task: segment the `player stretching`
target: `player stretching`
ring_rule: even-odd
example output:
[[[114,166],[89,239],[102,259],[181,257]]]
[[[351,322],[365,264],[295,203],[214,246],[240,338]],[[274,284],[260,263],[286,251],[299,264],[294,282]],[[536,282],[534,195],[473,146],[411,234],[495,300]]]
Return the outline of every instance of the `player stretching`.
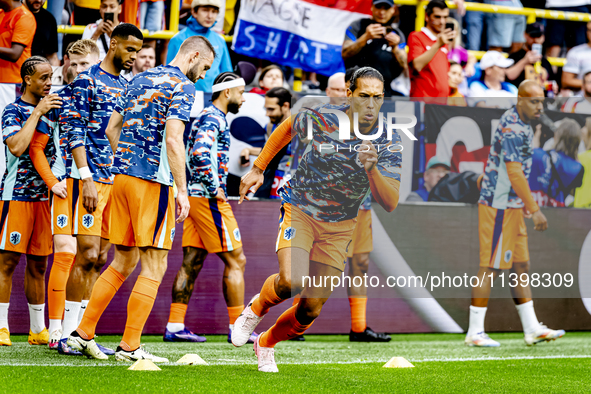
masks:
[[[346,250],[354,230],[359,207],[370,191],[379,203],[390,213],[397,205],[398,201],[402,155],[398,148],[386,149],[390,144],[400,144],[400,138],[396,132],[392,131],[392,140],[388,140],[385,132],[372,142],[383,148],[378,152],[371,142],[358,138],[351,127],[351,139],[339,140],[339,122],[336,114],[327,114],[324,110],[337,110],[346,113],[353,127],[354,112],[358,114],[360,132],[369,135],[377,133],[379,113],[384,95],[384,79],[374,68],[364,67],[355,72],[348,91],[349,105],[321,105],[300,113],[282,123],[270,137],[251,171],[243,177],[240,189],[241,201],[252,186],[256,188],[262,184],[264,168],[280,149],[289,143],[292,137],[291,128],[305,139],[309,118],[313,126],[313,139],[304,153],[294,176],[281,190],[282,202],[279,233],[276,246],[280,272],[267,278],[259,295],[255,296],[236,321],[231,340],[236,347],[244,345],[257,325],[270,308],[298,293],[302,293],[299,303],[285,311],[270,329],[257,337],[254,347],[258,360],[258,370],[264,372],[278,372],[274,357],[274,347],[278,343],[304,333],[317,317],[332,291],[329,283],[322,283],[324,278],[338,277],[344,269]],[[353,146],[360,151],[349,150]],[[304,276],[311,278],[304,282]]]
[[[112,183],[111,165],[113,158],[113,153],[105,132],[106,128],[117,98],[123,93],[127,81],[120,75],[121,71],[131,69],[137,53],[142,48],[143,36],[140,30],[132,24],[122,23],[113,30],[109,50],[105,58],[100,64],[94,65],[78,76],[72,85],[72,98],[68,107],[65,121],[68,125],[69,143],[74,162],[68,186],[72,193],[72,233],[77,237],[77,253],[74,266],[67,283],[66,294],[67,305],[64,317],[65,324],[63,336],[67,337],[71,333],[72,323],[77,321],[83,300],[88,300],[93,286],[106,260],[109,248],[110,198]],[[113,354],[113,350],[107,349],[109,353]]]
[[[112,210],[114,219],[110,232],[110,240],[115,246],[115,258],[98,279],[93,289],[88,307],[78,328],[67,340],[70,346],[95,359],[107,359],[94,340],[96,325],[102,314],[117,291],[141,259],[141,271],[129,299],[126,325],[122,340],[115,354],[116,360],[129,361],[149,359],[155,362],[169,362],[166,358],[154,356],[140,346],[141,333],[153,306],[160,283],[167,267],[167,256],[175,234],[173,179],[178,189],[177,202],[177,224],[187,217],[190,207],[188,199],[185,175],[185,155],[183,136],[195,95],[194,83],[205,76],[205,71],[210,68],[216,52],[207,39],[199,35],[186,39],[175,58],[169,65],[153,68],[135,77],[118,100],[107,130],[109,141],[116,153],[113,166],[116,172],[112,193]]]
[[[196,280],[208,253],[217,253],[224,263],[223,291],[227,306],[230,330],[227,341],[231,341],[231,331],[235,321],[244,308],[244,272],[246,261],[242,247],[240,232],[229,203],[226,198],[226,187],[228,156],[230,141],[230,132],[226,117],[227,112],[237,114],[244,100],[245,81],[237,75],[229,72],[224,72],[215,79],[213,87],[212,104],[203,110],[193,125],[187,144],[187,165],[190,175],[188,183],[189,200],[191,207],[189,215],[183,226],[183,263],[177,274],[173,285],[170,315],[163,341],[196,342],[204,342],[206,339],[193,333],[185,328],[184,320],[188,305]]]
[[[63,123],[55,131],[51,143],[49,136],[41,132],[36,131],[30,146],[30,155],[35,168],[41,176],[51,192],[50,201],[52,228],[54,247],[54,257],[48,283],[49,349],[57,349],[61,354],[74,355],[82,354],[72,350],[66,345],[67,335],[63,338],[62,321],[66,299],[66,285],[75,256],[76,250],[76,238],[72,236],[71,215],[72,190],[67,191],[66,180],[70,175],[72,160],[68,143],[67,126],[64,122],[65,116],[65,111],[72,94],[72,83],[57,92],[63,102],[62,108],[53,110],[53,116]],[[71,72],[74,78],[80,73],[99,62],[99,48],[93,40],[79,40],[71,45],[68,51]],[[64,323],[64,327],[68,334],[76,328],[77,322],[77,316],[67,313],[68,320]],[[52,167],[49,163],[44,152],[48,143],[53,144],[55,151],[55,159]]]
[[[45,304],[45,273],[48,255],[52,253],[49,204],[47,188],[40,175],[36,172],[29,155],[29,145],[36,130],[52,138],[55,125],[46,115],[49,111],[60,107],[62,102],[57,94],[49,94],[51,86],[52,69],[48,60],[42,57],[35,56],[26,60],[21,67],[22,86],[22,96],[5,108],[1,120],[3,141],[6,146],[6,168],[0,188],[1,197],[0,210],[0,345],[11,345],[7,316],[12,284],[12,276],[22,253],[26,253],[27,260],[24,286],[29,308],[30,322],[29,345],[42,345],[48,343],[49,334],[45,326],[44,314]],[[54,147],[50,144],[45,153],[50,160],[54,155]]]
[[[509,270],[518,275],[529,274],[529,254],[524,217],[533,219],[535,231],[545,231],[547,227],[547,220],[532,197],[528,182],[532,161],[532,140],[534,135],[530,122],[541,115],[543,108],[544,92],[536,82],[527,79],[519,85],[518,104],[504,113],[493,135],[491,146],[481,190],[478,208],[479,213],[480,265],[478,277],[483,279],[483,283],[472,289],[472,302],[470,308],[469,328],[465,341],[468,346],[491,347],[501,346],[498,342],[491,339],[484,331],[484,321],[493,280],[499,275],[500,270]],[[525,287],[520,280],[518,287],[511,287],[511,293],[523,326],[525,343],[530,345],[559,338],[565,334],[564,330],[552,330],[538,322],[534,309],[529,282]]]

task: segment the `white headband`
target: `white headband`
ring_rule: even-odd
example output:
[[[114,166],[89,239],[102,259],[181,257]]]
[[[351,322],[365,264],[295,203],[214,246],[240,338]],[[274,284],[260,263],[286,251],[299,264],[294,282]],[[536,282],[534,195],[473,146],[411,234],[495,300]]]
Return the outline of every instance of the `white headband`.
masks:
[[[245,82],[243,78],[239,78],[233,80],[220,83],[213,85],[212,89],[212,93],[223,91],[223,90],[241,86],[245,86]]]

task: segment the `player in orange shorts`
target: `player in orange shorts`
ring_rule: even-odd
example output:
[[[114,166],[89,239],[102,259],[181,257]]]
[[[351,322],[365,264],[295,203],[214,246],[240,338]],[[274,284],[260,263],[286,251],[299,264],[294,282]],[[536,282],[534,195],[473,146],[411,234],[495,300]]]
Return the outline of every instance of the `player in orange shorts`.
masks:
[[[0,345],[10,346],[11,342],[7,317],[12,285],[12,276],[22,254],[26,253],[27,263],[25,274],[25,292],[29,306],[30,326],[28,341],[31,345],[48,344],[49,334],[45,326],[44,312],[45,306],[45,273],[48,255],[52,253],[48,190],[41,177],[34,168],[28,150],[32,138],[36,130],[52,138],[55,128],[55,121],[47,115],[50,111],[61,107],[62,102],[57,94],[49,94],[51,86],[52,67],[48,60],[38,55],[25,60],[21,68],[22,86],[22,96],[5,108],[1,118],[1,124],[3,140],[6,147],[6,168],[0,187],[1,199],[0,206]],[[53,144],[46,149],[45,154],[50,160],[54,154]]]
[[[173,182],[177,185],[177,223],[182,222],[190,212],[185,175],[185,154],[183,135],[195,97],[195,82],[204,77],[214,60],[215,50],[206,38],[194,35],[183,42],[177,55],[169,65],[156,67],[138,75],[127,85],[125,93],[118,99],[107,130],[110,145],[115,153],[113,167],[116,174],[111,197],[113,217],[118,219],[111,224],[110,239],[115,246],[115,259],[100,276],[93,289],[87,309],[79,326],[68,338],[68,345],[97,360],[109,358],[98,347],[94,339],[96,326],[102,314],[124,281],[134,270],[141,258],[141,270],[128,301],[128,312],[124,334],[114,356],[118,361],[133,361],[148,359],[154,362],[169,362],[166,358],[154,356],[141,346],[141,333],[154,304],[160,283],[166,271],[168,252],[172,246],[175,233]]]
[[[236,114],[244,101],[243,95],[245,88],[245,81],[234,73],[225,72],[216,77],[213,87],[212,104],[203,110],[193,125],[187,144],[187,163],[190,175],[188,183],[190,211],[183,228],[183,263],[177,274],[173,285],[170,315],[164,336],[164,342],[202,342],[206,339],[185,328],[184,320],[188,304],[198,275],[208,253],[216,253],[224,263],[223,290],[229,317],[229,330],[228,341],[230,341],[233,324],[244,308],[244,272],[246,260],[243,252],[240,233],[230,205],[226,198],[226,187],[228,156],[230,144],[230,133],[226,115],[229,111]]]
[[[350,242],[356,225],[359,207],[370,191],[378,203],[390,212],[397,206],[398,200],[402,157],[399,134],[393,129],[390,140],[384,132],[370,142],[353,134],[353,127],[348,131],[350,136],[341,141],[338,115],[346,114],[352,126],[355,113],[361,134],[376,134],[379,127],[378,116],[384,98],[384,79],[378,71],[368,66],[355,71],[347,92],[348,102],[341,105],[326,104],[304,109],[281,124],[272,134],[251,170],[242,179],[240,190],[241,201],[252,187],[257,188],[263,183],[263,172],[269,162],[292,138],[292,129],[304,140],[311,132],[312,138],[300,162],[295,174],[280,191],[282,203],[276,248],[279,262],[279,273],[267,278],[260,293],[253,298],[235,323],[231,342],[236,346],[243,346],[270,308],[301,292],[300,301],[282,314],[271,328],[257,337],[254,347],[258,360],[258,370],[264,372],[278,372],[274,357],[275,344],[303,334],[311,325],[332,292],[332,281],[339,278],[344,269],[347,246]],[[310,122],[313,129],[307,130]]]
[[[544,91],[535,81],[527,80],[519,85],[518,104],[503,114],[497,127],[493,134],[491,147],[482,183],[478,208],[479,216],[480,266],[477,276],[482,279],[482,283],[472,289],[472,302],[470,308],[469,328],[465,340],[465,345],[480,347],[500,347],[499,342],[493,340],[484,332],[484,321],[491,289],[492,283],[502,270],[510,270],[512,274],[528,275],[530,263],[526,229],[524,221],[524,217],[533,219],[535,231],[546,231],[548,221],[532,197],[528,182],[532,161],[532,142],[534,133],[530,123],[541,115],[543,109]],[[526,285],[520,279],[517,286],[511,288],[511,293],[523,326],[525,343],[529,346],[539,342],[552,340],[561,337],[565,334],[564,330],[551,330],[537,321],[528,280]]]
[[[48,283],[49,344],[49,348],[58,350],[60,354],[79,355],[81,354],[68,348],[66,342],[68,334],[75,329],[82,314],[81,308],[75,309],[75,303],[66,300],[66,286],[76,253],[76,238],[72,236],[72,181],[68,186],[66,180],[70,175],[72,160],[69,148],[66,123],[60,125],[59,121],[64,122],[67,105],[72,96],[72,83],[58,92],[64,103],[61,108],[55,110],[57,122],[56,137],[50,141],[49,136],[37,131],[32,140],[29,151],[33,164],[52,193],[50,197],[51,223],[55,253]],[[98,63],[100,52],[95,42],[91,40],[80,40],[69,45],[67,52],[70,60],[70,67],[69,72],[73,78],[93,65]],[[55,158],[51,167],[44,153],[48,143],[53,144],[56,153]],[[78,310],[81,312],[78,316],[73,313]],[[64,329],[62,329],[62,315],[64,319]]]

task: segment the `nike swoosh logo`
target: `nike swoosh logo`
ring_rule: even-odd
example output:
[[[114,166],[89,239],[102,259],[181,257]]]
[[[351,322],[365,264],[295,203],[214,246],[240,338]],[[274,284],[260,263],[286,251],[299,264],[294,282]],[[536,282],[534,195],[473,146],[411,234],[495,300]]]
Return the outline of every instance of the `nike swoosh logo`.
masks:
[[[37,309],[33,308],[34,311],[40,312],[43,310],[41,309]]]
[[[70,312],[70,310],[69,309],[65,309],[66,312]]]
[[[60,290],[52,289],[52,291],[57,292],[62,292],[66,290]]]

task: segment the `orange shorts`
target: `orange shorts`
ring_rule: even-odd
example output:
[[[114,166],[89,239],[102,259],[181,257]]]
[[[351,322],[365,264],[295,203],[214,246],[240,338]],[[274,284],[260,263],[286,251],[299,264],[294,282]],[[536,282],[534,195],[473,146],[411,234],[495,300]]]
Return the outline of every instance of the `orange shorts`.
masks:
[[[217,199],[211,199],[199,197],[189,197],[190,207],[189,217],[184,221],[182,243],[183,247],[189,246],[204,249],[211,253],[229,252],[242,247],[240,232],[230,204]]]
[[[1,250],[40,256],[49,256],[52,252],[51,216],[48,201],[33,202],[13,201],[0,201],[0,248]]]
[[[282,203],[279,221],[279,230],[276,245],[276,251],[285,248],[297,247],[310,252],[310,260],[333,267],[344,272],[347,250],[350,245],[353,233],[357,222],[357,218],[334,223],[330,222],[319,222],[289,203]]]
[[[96,209],[92,214],[87,212],[82,203],[82,197],[83,181],[68,177],[67,181],[68,189],[69,200],[72,204],[73,220],[72,227],[72,235],[80,235],[99,236],[105,239],[109,239],[109,229],[111,213],[111,193],[112,185],[94,182],[98,196],[98,203]]]
[[[350,258],[355,254],[369,253],[373,250],[372,227],[372,221],[371,210],[364,210],[360,209],[357,218],[357,224],[354,231],[351,243],[347,251],[347,257]]]
[[[116,174],[111,195],[112,215],[113,219],[110,229],[110,240],[111,244],[133,247],[151,247],[170,250],[172,246],[175,233],[175,209],[173,188],[166,185],[120,174]]]
[[[502,210],[479,204],[478,207],[479,217],[480,267],[487,267],[499,269],[511,269],[513,262],[519,263],[528,262],[529,260],[528,240],[526,227],[521,209],[508,209]]]

